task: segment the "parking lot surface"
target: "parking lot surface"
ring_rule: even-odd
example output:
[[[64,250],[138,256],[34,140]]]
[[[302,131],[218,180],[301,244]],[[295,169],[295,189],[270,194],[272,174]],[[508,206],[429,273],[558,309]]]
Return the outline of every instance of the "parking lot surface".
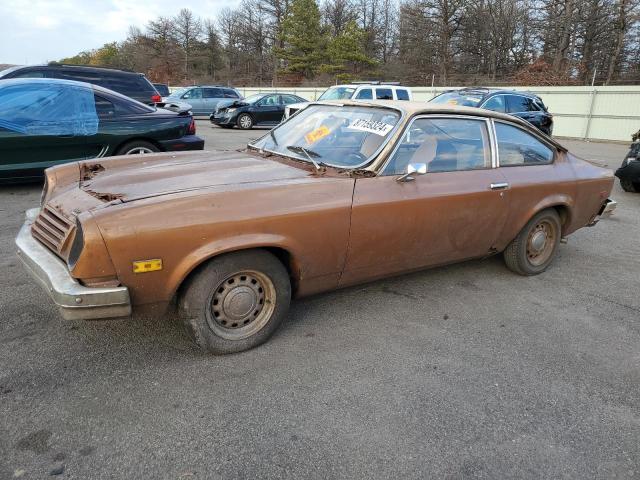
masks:
[[[620,205],[614,216],[572,235],[546,273],[525,279],[506,270],[500,256],[398,277],[296,301],[283,328],[264,346],[236,355],[216,357],[203,354],[193,346],[175,319],[135,317],[129,320],[74,322],[61,320],[44,291],[30,279],[16,257],[13,240],[23,220],[24,210],[37,205],[41,186],[0,186],[0,478],[50,478],[50,473],[74,479],[383,478],[517,479],[564,478],[640,478],[640,196],[623,192],[617,183],[613,195]],[[237,148],[266,131],[221,130],[198,121],[198,133],[206,139],[206,148]],[[624,157],[625,145],[565,142],[579,154],[616,168]]]

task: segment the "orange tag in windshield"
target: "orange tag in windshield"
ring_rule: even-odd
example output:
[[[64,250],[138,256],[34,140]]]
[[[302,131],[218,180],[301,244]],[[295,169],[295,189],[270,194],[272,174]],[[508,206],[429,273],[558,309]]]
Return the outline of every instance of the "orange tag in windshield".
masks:
[[[305,140],[308,144],[312,144],[330,134],[329,128],[323,125],[316,129],[305,135]]]
[[[452,99],[448,101],[447,104],[452,105],[457,105],[459,101]]]

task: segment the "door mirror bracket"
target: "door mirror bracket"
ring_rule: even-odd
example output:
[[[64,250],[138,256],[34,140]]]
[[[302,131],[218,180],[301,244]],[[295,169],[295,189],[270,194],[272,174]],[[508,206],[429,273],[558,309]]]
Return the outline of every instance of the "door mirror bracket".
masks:
[[[424,163],[410,163],[407,167],[407,172],[396,179],[399,182],[405,182],[412,181],[415,179],[412,175],[416,174],[419,175],[423,175],[427,173],[427,165]]]

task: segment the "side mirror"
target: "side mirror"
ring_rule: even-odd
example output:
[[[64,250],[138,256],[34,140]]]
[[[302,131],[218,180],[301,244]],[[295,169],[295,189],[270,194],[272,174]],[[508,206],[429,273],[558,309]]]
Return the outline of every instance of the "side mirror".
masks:
[[[415,180],[411,175],[415,174],[419,175],[423,175],[427,173],[427,165],[424,163],[410,163],[407,167],[407,172],[396,179],[399,182],[405,182]]]

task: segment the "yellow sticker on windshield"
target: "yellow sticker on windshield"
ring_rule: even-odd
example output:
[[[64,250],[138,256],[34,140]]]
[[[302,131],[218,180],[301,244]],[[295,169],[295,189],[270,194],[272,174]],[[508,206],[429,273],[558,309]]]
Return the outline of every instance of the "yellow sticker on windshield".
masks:
[[[452,105],[457,105],[459,101],[452,99],[448,101],[447,104]]]
[[[312,144],[330,134],[329,128],[322,124],[321,126],[305,135],[305,140],[308,144]]]

